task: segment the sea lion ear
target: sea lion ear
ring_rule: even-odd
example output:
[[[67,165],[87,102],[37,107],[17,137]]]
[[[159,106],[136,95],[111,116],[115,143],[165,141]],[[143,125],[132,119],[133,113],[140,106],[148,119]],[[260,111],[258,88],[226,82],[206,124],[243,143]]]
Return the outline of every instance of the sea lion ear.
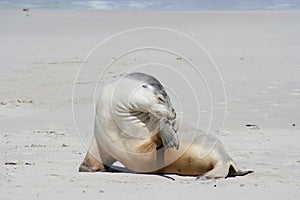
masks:
[[[143,88],[147,88],[147,85],[145,84],[142,85]]]

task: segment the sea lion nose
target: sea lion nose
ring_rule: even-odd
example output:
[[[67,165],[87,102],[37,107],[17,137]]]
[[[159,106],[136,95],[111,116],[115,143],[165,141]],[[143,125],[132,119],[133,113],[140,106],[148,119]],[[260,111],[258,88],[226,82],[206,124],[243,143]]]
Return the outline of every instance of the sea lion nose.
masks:
[[[174,120],[176,117],[176,113],[174,108],[172,108],[172,110],[168,117],[169,120]]]

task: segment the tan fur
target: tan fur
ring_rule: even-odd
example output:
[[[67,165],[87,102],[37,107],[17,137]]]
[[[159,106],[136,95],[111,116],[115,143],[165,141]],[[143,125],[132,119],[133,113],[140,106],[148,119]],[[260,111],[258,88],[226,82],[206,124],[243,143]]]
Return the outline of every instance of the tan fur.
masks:
[[[137,151],[139,153],[147,153],[156,151],[158,148],[158,147],[162,145],[162,141],[160,137],[158,135],[158,134],[153,136],[150,138],[151,139],[147,141],[141,145],[139,147]]]
[[[165,159],[167,162],[169,157],[171,159],[179,155],[181,155],[180,157],[169,165],[157,171],[158,173],[173,174],[185,175],[196,176],[202,175],[207,172],[213,169],[213,163],[209,161],[211,160],[209,158],[201,159],[199,159],[198,149],[193,146],[187,148],[188,144],[182,143],[181,142],[181,146],[178,151],[174,149],[168,149],[165,153]]]
[[[91,144],[87,153],[79,169],[79,171],[83,172],[84,171],[93,172],[97,171],[101,171],[105,170],[105,167],[102,162],[100,155],[98,146],[94,137],[93,138]]]
[[[126,160],[123,160],[123,164],[131,171],[143,173],[168,174],[173,174],[195,176],[203,176],[207,178],[223,178],[229,176],[234,176],[245,175],[253,171],[242,171],[237,168],[235,163],[227,153],[225,149],[219,140],[210,138],[211,137],[199,135],[192,143],[185,142],[181,142],[180,148],[177,150],[173,148],[165,151],[163,149],[159,149],[162,143],[159,134],[152,137],[146,142],[140,146],[137,153],[148,153],[147,155]],[[88,167],[89,171],[103,171],[107,170],[101,161],[101,152],[94,150],[102,148],[95,148],[96,142],[93,141],[85,159],[80,168]],[[158,167],[157,170],[151,171],[147,171],[147,166],[152,165]],[[103,154],[110,158],[109,154]],[[212,147],[209,150],[207,146]],[[138,169],[146,169],[144,171]],[[201,151],[206,153],[200,153]]]

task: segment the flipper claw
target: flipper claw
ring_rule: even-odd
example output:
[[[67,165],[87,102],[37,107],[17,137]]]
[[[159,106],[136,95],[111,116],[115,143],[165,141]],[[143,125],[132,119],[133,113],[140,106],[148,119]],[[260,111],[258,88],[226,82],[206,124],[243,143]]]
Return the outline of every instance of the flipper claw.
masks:
[[[160,122],[160,132],[162,140],[164,147],[168,149],[169,148],[176,148],[178,151],[179,147],[179,139],[177,134],[169,120],[165,119],[167,118],[162,118]]]

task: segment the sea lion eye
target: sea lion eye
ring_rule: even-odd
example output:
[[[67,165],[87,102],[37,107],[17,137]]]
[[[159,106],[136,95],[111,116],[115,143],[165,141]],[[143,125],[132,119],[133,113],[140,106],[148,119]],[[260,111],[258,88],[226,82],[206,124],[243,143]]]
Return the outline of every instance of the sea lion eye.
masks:
[[[158,97],[159,101],[163,103],[165,103],[165,101],[162,97]]]

